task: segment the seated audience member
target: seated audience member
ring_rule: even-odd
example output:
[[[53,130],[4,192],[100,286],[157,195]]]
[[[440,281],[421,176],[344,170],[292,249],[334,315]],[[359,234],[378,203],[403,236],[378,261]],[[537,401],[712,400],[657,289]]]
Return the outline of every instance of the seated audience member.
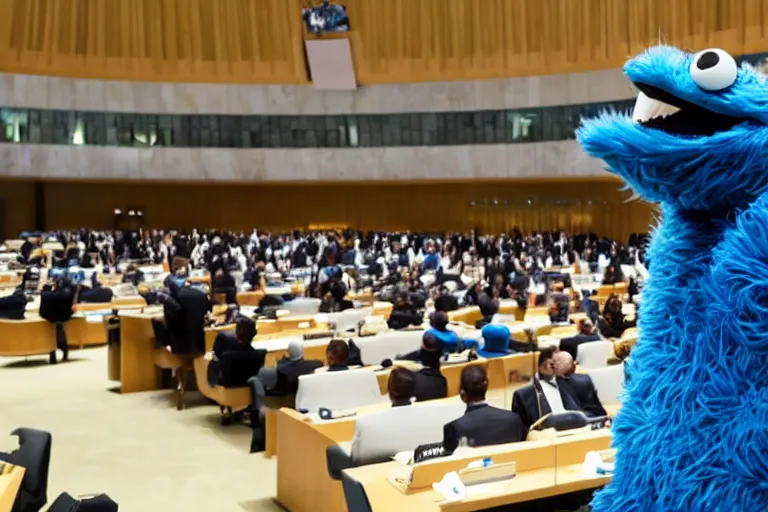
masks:
[[[465,438],[470,446],[483,446],[516,442],[524,440],[526,436],[526,429],[520,417],[514,412],[490,406],[486,401],[486,394],[488,386],[488,381],[486,369],[478,365],[472,365],[464,368],[461,374],[460,395],[463,402],[467,404],[467,409],[463,416],[445,425],[443,444],[446,453],[450,454],[458,447],[461,439]]]
[[[541,418],[550,413],[561,413],[567,410],[580,410],[579,403],[569,387],[564,382],[564,378],[556,376],[553,357],[558,350],[554,347],[550,347],[540,351],[538,363],[538,372],[534,377],[531,385],[519,389],[514,392],[512,404],[512,411],[518,414],[522,420],[524,425],[528,429]]]
[[[137,287],[139,283],[143,281],[143,274],[135,263],[131,263],[126,269],[122,279],[122,283],[130,283]]]
[[[591,298],[591,292],[587,290],[583,290],[582,293],[581,307],[584,312],[591,321],[594,326],[598,323],[599,313],[599,306],[598,302]]]
[[[419,402],[435,399],[444,398],[447,396],[447,381],[440,371],[440,364],[442,353],[442,344],[432,333],[425,332],[422,339],[422,346],[418,354],[418,359],[424,367],[415,373],[416,379],[414,395]]]
[[[487,294],[482,294],[478,300],[478,304],[482,318],[476,322],[475,328],[481,329],[486,325],[491,324],[494,315],[498,312],[499,308],[498,302],[492,299]]]
[[[592,321],[588,319],[581,319],[578,324],[578,335],[571,337],[562,339],[559,346],[560,350],[569,353],[574,360],[577,360],[578,350],[578,346],[583,343],[600,340],[600,336],[596,333]]]
[[[459,308],[458,300],[457,297],[451,294],[444,286],[438,287],[437,295],[434,300],[434,307],[436,311],[448,312],[453,311]]]
[[[569,315],[570,311],[569,298],[566,294],[560,293],[552,294],[552,303],[550,307],[549,317],[552,324],[569,324]]]
[[[576,368],[576,364],[570,353],[563,351],[558,351],[554,357],[554,362],[556,374],[563,379],[566,385],[571,388],[573,394],[579,402],[580,408],[586,415],[591,417],[600,416],[605,416],[606,412],[601,403],[598,396],[597,391],[591,378],[588,374],[583,374],[575,373]]]
[[[410,405],[415,392],[416,381],[414,372],[406,368],[400,367],[396,367],[391,370],[388,380],[387,388],[389,397],[393,407]]]
[[[390,329],[403,329],[412,325],[420,325],[422,321],[422,317],[418,312],[410,300],[408,292],[402,292],[397,295],[389,318],[387,322]]]
[[[215,273],[212,286],[214,295],[219,294],[225,294],[225,302],[228,304],[233,304],[237,302],[236,293],[237,292],[235,280],[229,273],[227,270],[219,268]]]
[[[73,313],[73,306],[77,301],[79,291],[79,287],[73,287],[68,279],[61,279],[44,286],[41,295],[39,311],[39,315],[46,320],[56,324],[56,332],[57,348],[63,352],[63,360],[68,361],[68,348],[65,328],[64,323],[70,320]],[[55,362],[55,352],[51,354],[51,362]]]
[[[619,283],[623,281],[623,275],[619,265],[612,261],[605,270],[602,282],[603,285],[613,285]]]
[[[453,353],[460,352],[462,344],[458,334],[447,329],[447,326],[449,322],[447,314],[441,311],[436,311],[431,315],[430,322],[430,327],[427,331],[435,336],[440,342],[441,342],[443,353]]]
[[[237,319],[235,331],[222,331],[216,334],[213,346],[213,352],[216,359],[220,360],[225,352],[233,351],[242,352],[252,352],[254,349],[251,343],[257,332],[256,324],[252,319],[242,316]]]
[[[466,293],[464,297],[465,305],[470,306],[479,305],[479,299],[483,292],[482,291],[484,286],[482,281],[477,281],[472,285]]]
[[[486,358],[492,358],[499,357],[513,353],[509,348],[510,334],[509,328],[504,325],[495,325],[489,324],[482,328],[481,333],[484,343],[483,349],[479,350],[478,354]]]
[[[627,328],[636,327],[636,321],[626,321],[623,313],[621,300],[615,295],[611,295],[607,300],[604,307],[602,316],[598,322],[598,328],[601,335],[606,338],[619,338]]]
[[[15,289],[11,295],[5,296],[0,298],[0,319],[20,320],[24,318],[25,311],[27,302],[27,298],[22,288],[20,287]]]
[[[92,279],[90,287],[84,287],[81,291],[78,297],[78,303],[111,303],[114,293],[110,288],[102,286],[96,279]]]
[[[326,370],[330,372],[337,371],[344,371],[349,369],[348,362],[350,349],[348,344],[343,339],[333,339],[328,343],[326,350],[326,357],[328,361],[328,366],[325,368],[320,368],[315,371]]]
[[[277,363],[276,370],[276,379],[274,389],[275,394],[296,394],[298,387],[298,380],[300,376],[312,373],[323,366],[322,361],[316,360],[305,360],[303,347],[300,341],[291,341],[287,347],[286,356]]]
[[[331,286],[331,293],[335,304],[334,311],[343,311],[354,308],[354,304],[349,300],[345,299],[348,291],[347,287],[344,283],[339,281],[335,283]]]

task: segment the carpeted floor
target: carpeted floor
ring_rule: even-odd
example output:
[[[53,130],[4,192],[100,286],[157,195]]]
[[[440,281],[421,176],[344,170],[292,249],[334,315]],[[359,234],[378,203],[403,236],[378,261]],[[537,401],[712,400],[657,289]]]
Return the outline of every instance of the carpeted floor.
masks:
[[[74,495],[104,492],[119,503],[121,512],[190,511],[242,512],[283,510],[272,501],[276,493],[276,460],[266,460],[261,454],[248,454],[251,430],[241,425],[220,427],[218,408],[209,404],[196,392],[187,394],[187,409],[176,412],[174,394],[171,390],[121,395],[116,392],[117,383],[107,380],[107,352],[105,347],[70,352],[70,362],[50,366],[46,357],[0,359],[0,450],[10,448],[14,439],[6,435],[13,429],[22,425],[52,432],[53,443],[48,492],[49,505],[62,490]]]

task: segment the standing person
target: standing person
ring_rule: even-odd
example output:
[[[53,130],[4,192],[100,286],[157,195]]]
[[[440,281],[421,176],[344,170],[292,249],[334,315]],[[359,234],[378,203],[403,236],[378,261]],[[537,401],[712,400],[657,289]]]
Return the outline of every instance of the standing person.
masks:
[[[57,349],[62,351],[62,361],[68,361],[68,347],[65,327],[65,323],[71,319],[73,312],[73,305],[78,302],[79,286],[75,288],[67,278],[63,278],[59,280],[45,285],[41,293],[39,313],[41,317],[50,322],[55,323],[56,327],[56,337]],[[57,361],[55,350],[50,355],[50,363],[55,365]]]

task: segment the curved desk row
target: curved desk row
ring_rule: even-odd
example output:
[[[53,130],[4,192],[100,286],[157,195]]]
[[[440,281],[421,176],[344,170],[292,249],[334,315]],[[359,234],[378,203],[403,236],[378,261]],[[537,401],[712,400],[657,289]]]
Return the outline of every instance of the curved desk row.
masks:
[[[471,449],[473,453],[468,460],[457,460],[457,456],[437,459],[413,466],[413,479],[407,489],[400,490],[391,483],[392,473],[404,471],[398,462],[387,462],[345,470],[363,485],[373,510],[443,510],[443,504],[438,504],[439,496],[431,487],[432,483],[439,482],[446,473],[465,467],[469,462],[489,456],[497,463],[513,461],[517,462],[517,476],[503,489],[450,505],[450,510],[463,511],[478,510],[598,487],[608,482],[610,478],[583,478],[581,467],[587,452],[607,449],[610,445],[611,434],[608,429],[571,435],[567,437],[515,443]],[[331,512],[348,510],[341,482],[333,480],[328,475],[326,449],[330,445],[352,441],[355,430],[355,418],[313,423],[295,410],[283,408],[278,411],[276,425],[280,432],[277,448],[277,501],[291,512],[310,512],[316,510],[316,503],[323,503],[323,510]],[[456,397],[423,403],[431,404],[456,402]],[[489,394],[489,401],[494,403],[498,392]]]

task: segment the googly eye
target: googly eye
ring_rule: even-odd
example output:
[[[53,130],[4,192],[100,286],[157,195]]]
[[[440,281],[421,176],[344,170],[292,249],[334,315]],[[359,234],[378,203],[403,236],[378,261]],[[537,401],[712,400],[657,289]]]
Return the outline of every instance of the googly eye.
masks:
[[[736,81],[738,68],[736,62],[732,56],[722,49],[712,48],[700,52],[694,55],[693,60],[690,66],[690,73],[693,80],[701,89],[708,91],[718,91],[726,88],[730,86]]]

